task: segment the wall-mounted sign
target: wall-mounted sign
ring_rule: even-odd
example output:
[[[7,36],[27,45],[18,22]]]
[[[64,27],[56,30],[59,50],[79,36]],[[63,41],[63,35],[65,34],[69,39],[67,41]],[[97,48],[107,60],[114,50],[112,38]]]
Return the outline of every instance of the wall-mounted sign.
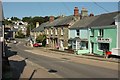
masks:
[[[112,39],[108,38],[99,38],[98,37],[97,42],[101,42],[108,43],[112,42]]]

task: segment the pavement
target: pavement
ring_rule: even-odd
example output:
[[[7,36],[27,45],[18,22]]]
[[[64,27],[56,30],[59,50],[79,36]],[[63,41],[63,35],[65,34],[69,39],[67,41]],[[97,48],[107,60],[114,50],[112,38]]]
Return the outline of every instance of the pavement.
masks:
[[[118,66],[117,66],[119,62],[119,60],[117,59],[108,59],[100,57],[91,56],[83,55],[77,55],[64,52],[55,51],[48,48],[41,47],[37,48],[32,48],[28,46],[23,45],[25,46],[24,47],[30,48],[25,50],[27,52],[28,52],[38,55],[40,55],[53,58],[66,60],[70,62],[81,63],[87,64],[100,67],[100,66],[102,62],[102,67],[105,68],[111,69],[114,70],[118,70]],[[48,72],[48,70],[41,66],[28,60],[27,58],[24,58],[18,55],[13,55],[8,58],[9,60],[11,72],[8,73],[12,74],[12,78],[15,78],[15,80],[20,78],[28,78],[30,80],[33,78],[62,78],[62,77],[56,74],[52,73],[52,74]],[[19,44],[20,43],[16,44],[19,45]],[[112,65],[113,64],[115,65]]]
[[[62,77],[58,75],[53,73],[49,73],[48,70],[41,66],[34,63],[30,61],[26,58],[20,57],[22,56],[17,55],[16,51],[12,51],[10,47],[9,48],[9,44],[8,47],[4,48],[6,49],[5,51],[7,59],[8,57],[9,62],[9,66],[5,66],[7,65],[3,66],[5,67],[4,73],[3,71],[4,75],[3,73],[3,79],[8,80],[6,79],[13,80],[17,80],[22,78],[26,78],[27,79],[32,80],[32,78],[60,78]]]
[[[12,78],[18,79],[21,78],[27,78],[31,80],[33,78],[60,78],[60,76],[57,76],[59,75],[49,73],[46,69],[28,60],[23,58],[18,55],[13,55],[15,56],[9,57],[9,58],[11,69],[12,74]]]

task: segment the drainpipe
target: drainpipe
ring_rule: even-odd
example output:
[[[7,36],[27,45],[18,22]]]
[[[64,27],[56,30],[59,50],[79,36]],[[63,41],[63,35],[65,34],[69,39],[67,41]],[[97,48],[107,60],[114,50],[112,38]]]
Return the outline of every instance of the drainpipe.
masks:
[[[89,53],[92,54],[92,48],[90,38],[90,34],[91,30],[92,29],[88,28],[88,43]]]

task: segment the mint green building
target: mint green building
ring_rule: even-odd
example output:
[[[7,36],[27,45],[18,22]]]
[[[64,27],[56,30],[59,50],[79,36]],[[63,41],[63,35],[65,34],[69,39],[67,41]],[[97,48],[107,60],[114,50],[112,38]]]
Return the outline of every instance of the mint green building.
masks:
[[[73,47],[72,46],[73,50],[75,46],[75,48],[78,54],[93,54],[102,55],[104,54],[103,50],[112,51],[113,48],[116,48],[117,42],[116,44],[117,38],[117,24],[116,26],[114,17],[119,14],[117,13],[119,12],[110,12],[112,13],[107,13],[95,16],[88,16],[82,19],[81,19],[78,21],[73,25],[72,26],[69,30],[70,30],[69,33],[70,40],[73,39],[72,41],[73,43],[71,44]],[[81,49],[81,47],[82,46],[85,48]],[[75,43],[76,45],[72,44]],[[80,35],[77,35],[78,34]]]
[[[101,55],[105,54],[104,53],[103,51],[105,50],[106,51],[112,51],[113,48],[116,48],[117,34],[117,25],[115,25],[115,21],[114,17],[119,14],[117,13],[119,12],[114,12],[110,13],[102,14],[96,17],[99,17],[89,25],[89,30],[88,28],[89,34],[89,49],[90,53]]]
[[[116,48],[116,43],[117,35],[116,37],[117,33],[116,25],[111,25],[109,26],[105,26],[101,28],[102,27],[99,27],[91,28],[90,33],[91,33],[90,36],[90,41],[89,39],[90,43],[90,46],[89,44],[91,51],[90,49],[91,53],[102,55],[104,54],[103,51],[104,50],[112,51],[111,50],[113,49],[111,48]]]

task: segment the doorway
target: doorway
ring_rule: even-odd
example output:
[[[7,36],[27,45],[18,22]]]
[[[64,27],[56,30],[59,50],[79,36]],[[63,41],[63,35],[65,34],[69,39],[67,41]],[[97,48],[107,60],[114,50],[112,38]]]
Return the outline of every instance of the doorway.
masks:
[[[91,49],[92,47],[92,53],[94,53],[94,44],[95,43],[91,42],[91,47],[92,45]]]

